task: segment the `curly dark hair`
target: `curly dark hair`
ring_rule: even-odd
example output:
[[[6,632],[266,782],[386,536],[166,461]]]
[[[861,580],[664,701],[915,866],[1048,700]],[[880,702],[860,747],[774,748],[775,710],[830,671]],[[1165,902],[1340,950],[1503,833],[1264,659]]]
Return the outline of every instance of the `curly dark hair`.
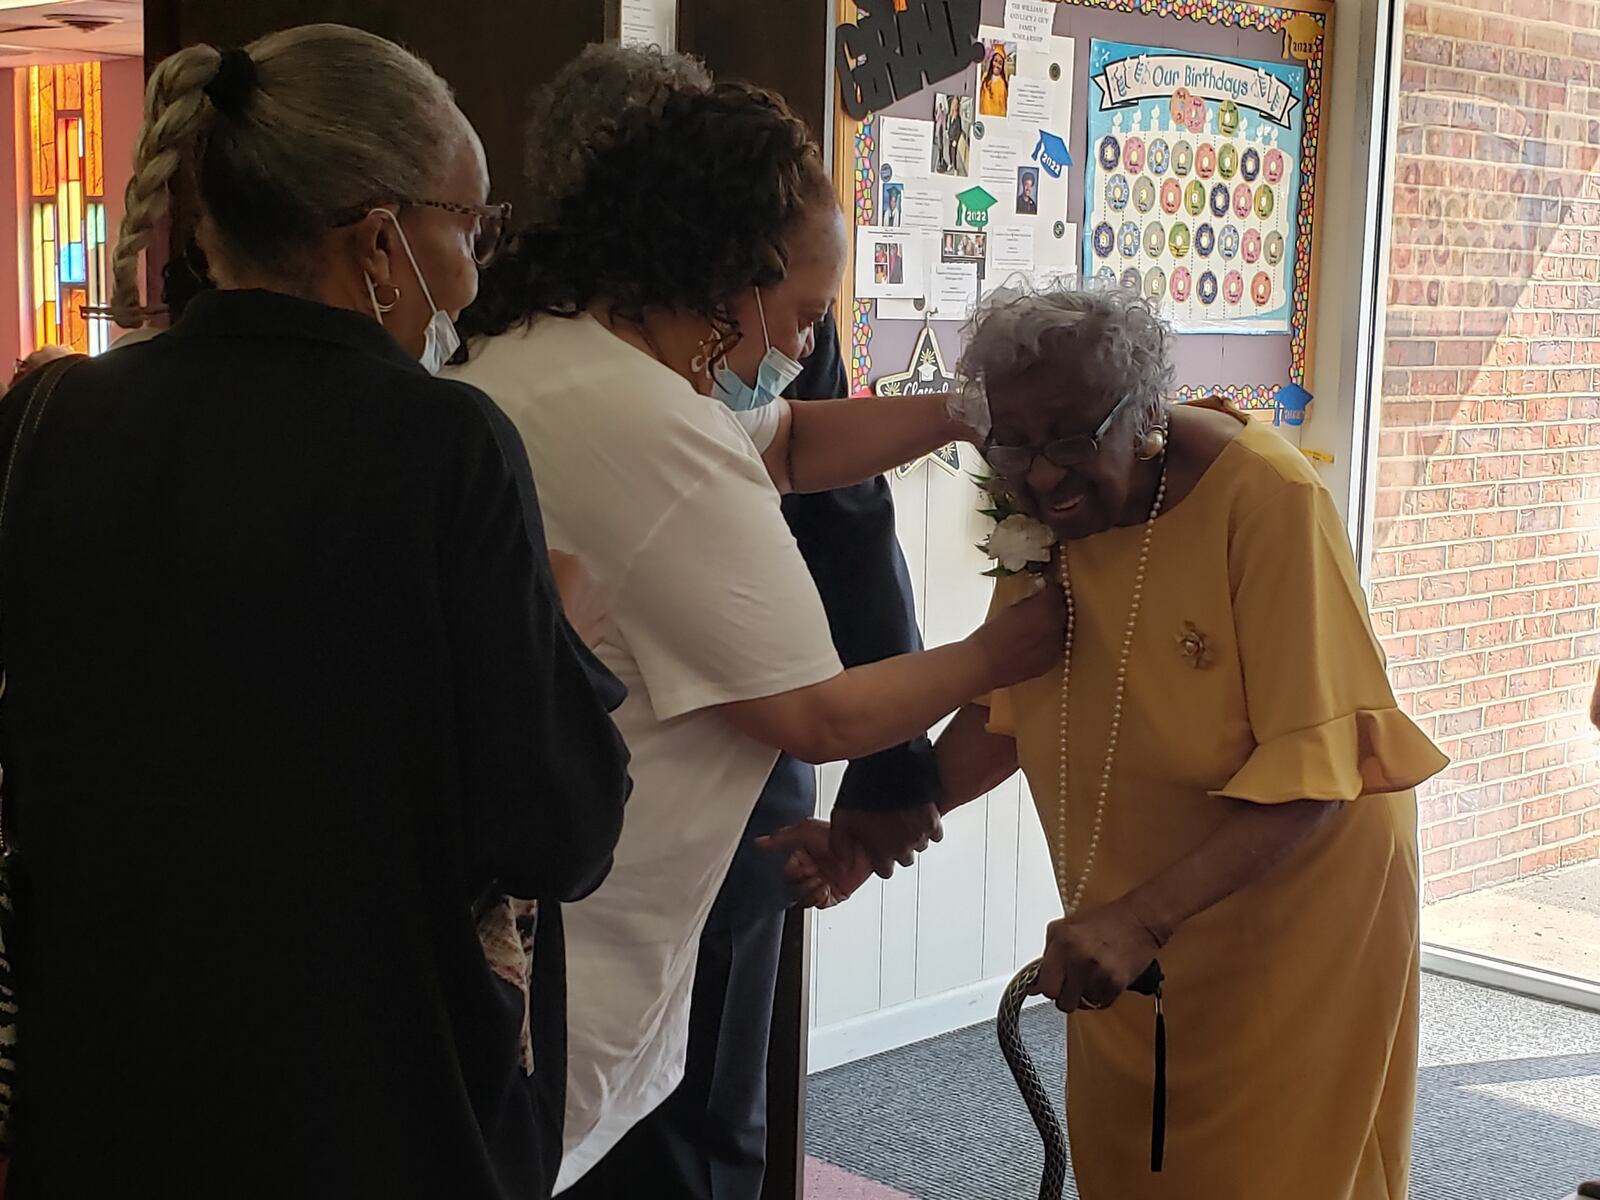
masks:
[[[608,301],[617,316],[638,322],[648,308],[662,308],[699,313],[729,342],[739,335],[727,305],[742,289],[772,285],[786,276],[789,260],[787,241],[797,223],[820,204],[834,205],[833,187],[805,124],[773,93],[740,83],[672,93],[658,108],[639,108],[623,113],[583,175],[548,218],[519,232],[506,252],[484,273],[477,301],[461,316],[460,330],[466,336],[499,334],[540,314],[574,315],[599,298]]]

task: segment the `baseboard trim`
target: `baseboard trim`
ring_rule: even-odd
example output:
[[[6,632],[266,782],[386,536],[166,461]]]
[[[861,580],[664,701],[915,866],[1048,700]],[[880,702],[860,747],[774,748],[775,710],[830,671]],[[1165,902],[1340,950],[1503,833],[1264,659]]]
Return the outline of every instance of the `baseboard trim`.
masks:
[[[809,1039],[808,1068],[813,1074],[989,1021],[993,1021],[1001,998],[1010,981],[1009,974],[812,1030]],[[1032,998],[1028,1006],[1041,1003],[1043,998]]]
[[[811,1030],[809,1037],[808,1070],[814,1074],[992,1020],[1010,977],[1006,975]],[[1424,971],[1579,1008],[1600,1010],[1600,984],[1443,947],[1425,946],[1421,955]],[[1028,1006],[1043,1002],[1035,997]]]
[[[1426,971],[1480,985],[1574,1007],[1600,1011],[1600,983],[1529,967],[1469,952],[1443,947],[1424,945],[1422,952],[1422,967]]]

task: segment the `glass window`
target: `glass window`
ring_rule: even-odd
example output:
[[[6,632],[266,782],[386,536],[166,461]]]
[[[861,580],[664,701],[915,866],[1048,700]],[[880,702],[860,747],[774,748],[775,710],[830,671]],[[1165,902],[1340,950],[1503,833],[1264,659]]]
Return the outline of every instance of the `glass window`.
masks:
[[[1372,606],[1402,704],[1455,762],[1421,793],[1425,939],[1434,943],[1588,978],[1600,978],[1600,770],[1587,711],[1600,648],[1600,328],[1600,36],[1587,5],[1396,0],[1403,8],[1397,87],[1398,122],[1388,177],[1392,203],[1381,386],[1374,400],[1378,428],[1372,537],[1367,542]]]
[[[28,219],[28,240],[31,256],[32,306],[35,349],[56,343],[89,354],[102,352],[110,343],[110,323],[104,316],[85,314],[108,303],[104,193],[101,68],[98,62],[28,68],[30,213]]]

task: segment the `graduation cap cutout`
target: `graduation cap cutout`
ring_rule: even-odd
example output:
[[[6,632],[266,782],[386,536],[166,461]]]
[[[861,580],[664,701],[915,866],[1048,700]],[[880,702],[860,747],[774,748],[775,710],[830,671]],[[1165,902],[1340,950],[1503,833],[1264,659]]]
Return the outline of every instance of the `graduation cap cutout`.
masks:
[[[980,186],[974,186],[958,194],[956,198],[958,204],[956,220],[957,225],[964,224],[975,229],[983,229],[989,222],[989,209],[997,203],[997,198]]]
[[[836,27],[836,64],[842,108],[857,121],[931,85],[960,74],[984,57],[984,45],[977,39],[982,0],[855,0],[856,20]]]
[[[1273,425],[1302,426],[1307,418],[1313,398],[1312,394],[1301,386],[1291,383],[1280,387],[1276,399],[1276,410]]]
[[[1072,165],[1072,159],[1064,140],[1056,134],[1041,130],[1038,141],[1032,155],[1033,160],[1038,162],[1052,178],[1060,178],[1065,167]]]

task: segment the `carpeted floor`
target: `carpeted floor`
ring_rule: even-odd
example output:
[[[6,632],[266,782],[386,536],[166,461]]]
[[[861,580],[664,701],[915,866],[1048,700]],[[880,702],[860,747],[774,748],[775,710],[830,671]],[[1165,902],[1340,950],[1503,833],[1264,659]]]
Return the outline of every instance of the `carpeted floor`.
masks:
[[[1423,990],[1423,1035],[1412,1200],[1561,1200],[1579,1180],[1600,1175],[1600,1016],[1435,977],[1426,977]],[[983,1025],[814,1076],[810,1081],[808,1151],[819,1159],[920,1200],[1015,1200],[1036,1195],[1041,1152],[1034,1130],[995,1047],[992,1025]],[[1052,1009],[1033,1009],[1024,1018],[1024,1033],[1053,1095],[1062,1095],[1063,1028]]]

